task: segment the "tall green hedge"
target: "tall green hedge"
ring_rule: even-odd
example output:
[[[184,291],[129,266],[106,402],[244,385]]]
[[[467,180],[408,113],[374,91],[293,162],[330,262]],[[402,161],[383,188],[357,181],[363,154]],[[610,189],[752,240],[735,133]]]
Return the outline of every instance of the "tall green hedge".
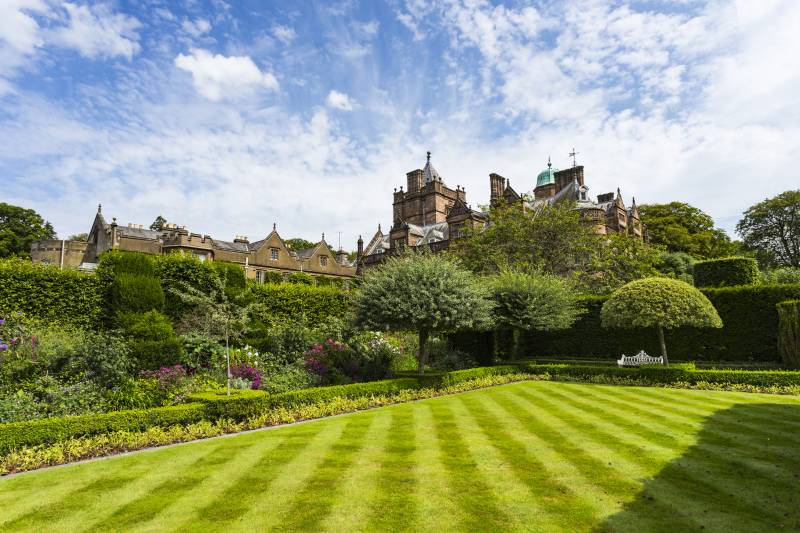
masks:
[[[748,257],[730,257],[696,262],[693,267],[694,284],[698,287],[725,287],[755,284],[759,282],[760,274],[756,260]]]
[[[20,259],[1,259],[0,264],[0,316],[15,312],[21,312],[32,318],[70,323],[77,326],[96,327],[103,313],[103,287],[100,279],[95,275],[72,270],[61,270],[56,266],[36,264]]]
[[[161,311],[165,303],[165,295],[158,278],[122,272],[114,276],[110,292],[109,308],[114,317],[121,313],[129,313],[133,312],[142,313],[153,310]]]
[[[300,284],[283,283],[275,284],[251,285],[255,299],[265,306],[266,312],[269,316],[280,318],[293,318],[303,315],[310,321],[319,321],[331,316],[342,317],[347,312],[348,297],[346,293],[335,287],[329,286],[315,286]]]
[[[778,317],[776,305],[786,300],[800,298],[800,284],[767,286],[763,285],[720,288],[702,290],[717,310],[723,322],[723,329],[680,328],[666,332],[667,342],[675,360],[742,361],[774,362],[781,360],[778,350]],[[623,353],[632,355],[643,349],[652,355],[660,352],[655,332],[646,329],[614,330],[602,329],[600,321],[600,311],[605,297],[591,297],[584,299],[588,312],[570,329],[557,332],[526,332],[520,341],[525,354],[530,357],[545,356],[557,356],[587,358],[617,358]],[[503,358],[509,353],[509,336],[503,331],[490,332],[460,332],[449,339],[457,347],[478,357],[487,346],[492,346],[494,355]]]
[[[786,365],[791,368],[800,368],[800,300],[793,300],[782,302],[777,305],[779,317],[779,350],[783,360]]]

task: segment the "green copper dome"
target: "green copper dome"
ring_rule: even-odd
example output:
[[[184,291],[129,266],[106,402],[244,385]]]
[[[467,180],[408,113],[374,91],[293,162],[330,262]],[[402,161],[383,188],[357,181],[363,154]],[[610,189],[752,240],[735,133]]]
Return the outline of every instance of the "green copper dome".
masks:
[[[554,174],[559,170],[552,167],[551,163],[548,160],[548,168],[539,173],[537,177],[537,183],[536,187],[544,186],[555,183],[555,179]]]

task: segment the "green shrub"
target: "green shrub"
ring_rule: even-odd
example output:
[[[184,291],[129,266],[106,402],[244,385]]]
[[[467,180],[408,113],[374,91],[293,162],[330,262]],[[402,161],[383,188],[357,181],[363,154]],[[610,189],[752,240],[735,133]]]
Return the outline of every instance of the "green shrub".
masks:
[[[762,283],[769,284],[800,284],[800,267],[782,267],[774,270],[763,272],[761,277]]]
[[[276,284],[284,282],[284,277],[282,273],[274,271],[263,271],[263,277],[264,283]]]
[[[141,313],[153,310],[159,311],[163,309],[165,301],[165,295],[158,280],[153,277],[149,277],[137,274],[119,273],[114,276],[111,293],[110,310],[113,314],[126,313]]]
[[[184,425],[202,420],[204,413],[204,406],[200,403],[191,403],[183,405],[143,410],[135,410],[69,417],[44,419],[6,424],[0,424],[0,454],[24,447],[59,442],[70,438],[94,435],[116,431],[141,431],[154,426],[165,427],[175,425]]]
[[[778,341],[779,351],[785,364],[790,368],[800,368],[800,300],[780,302],[777,306],[779,317],[779,324]]]
[[[183,352],[183,342],[175,335],[171,322],[167,316],[155,310],[142,313],[128,313],[120,315],[120,322],[125,334],[130,340],[131,353],[138,369],[153,370],[165,366],[169,366],[180,363]]]
[[[187,284],[207,294],[215,288],[214,278],[218,278],[217,270],[212,266],[213,262],[203,261],[191,254],[181,253],[171,253],[154,256],[155,274],[165,292],[165,303],[164,312],[173,319],[179,318],[191,307],[178,296],[169,291],[173,288],[180,289],[183,284]]]
[[[97,270],[99,275],[107,277],[109,280],[115,275],[123,273],[139,275],[149,277],[155,277],[154,260],[154,256],[150,254],[115,250],[102,253]]]
[[[219,261],[214,261],[210,263],[219,277],[225,281],[228,297],[232,299],[244,291],[247,285],[243,265]]]
[[[314,278],[306,273],[300,272],[295,272],[290,274],[287,278],[288,282],[293,284],[314,285],[315,283]]]
[[[696,262],[693,267],[693,274],[695,286],[700,287],[723,287],[754,284],[759,282],[759,272],[756,259],[746,257],[730,257]]]
[[[0,316],[6,316],[15,312],[20,312],[30,318],[92,328],[98,327],[103,313],[103,299],[104,289],[101,281],[96,275],[68,269],[61,270],[57,267],[31,263],[25,260],[12,258],[13,259],[0,259]]]
[[[346,293],[334,287],[318,287],[298,284],[282,283],[277,284],[251,285],[254,299],[263,306],[267,316],[272,319],[288,319],[295,320],[303,315],[310,322],[320,322],[330,317],[343,317],[347,310],[348,297]]]
[[[340,288],[344,287],[343,286],[343,282],[342,278],[333,277],[329,276],[318,276],[316,279],[316,286],[332,286]]]

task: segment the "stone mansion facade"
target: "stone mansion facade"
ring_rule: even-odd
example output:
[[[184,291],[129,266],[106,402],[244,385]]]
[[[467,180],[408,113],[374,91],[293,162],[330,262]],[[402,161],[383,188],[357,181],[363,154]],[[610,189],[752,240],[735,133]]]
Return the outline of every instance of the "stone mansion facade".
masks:
[[[157,254],[182,252],[194,255],[204,261],[223,261],[241,265],[247,278],[263,282],[266,278],[265,272],[277,272],[285,277],[294,272],[301,272],[314,276],[328,276],[340,278],[353,278],[356,274],[356,264],[348,260],[347,253],[341,250],[334,251],[323,238],[311,248],[300,250],[289,249],[275,228],[263,239],[253,242],[242,236],[235,237],[233,241],[225,241],[188,231],[185,227],[165,223],[161,229],[150,229],[137,224],[118,225],[115,218],[108,224],[99,206],[88,236],[88,242],[53,240],[45,240],[34,243],[31,250],[31,257],[34,262],[59,265],[63,268],[94,269],[101,253],[110,250],[117,250]]]
[[[402,248],[426,246],[434,252],[446,249],[451,239],[456,238],[464,227],[481,228],[490,223],[487,213],[473,209],[467,202],[465,189],[459,186],[454,189],[449,188],[431,163],[429,151],[424,168],[408,172],[406,190],[401,187],[393,193],[393,223],[385,234],[380,226],[365,248],[359,238],[359,268],[366,268],[379,264],[386,256]],[[590,198],[584,179],[584,167],[577,164],[564,170],[555,169],[548,159],[547,168],[538,174],[535,187],[530,194],[520,194],[511,187],[510,181],[495,172],[489,175],[490,205],[508,204],[519,205],[521,209],[535,209],[540,205],[564,201],[573,202],[585,223],[591,226],[596,234],[622,234],[641,239],[647,238],[634,198],[629,208],[625,204],[619,189],[614,193],[600,194],[596,201]]]

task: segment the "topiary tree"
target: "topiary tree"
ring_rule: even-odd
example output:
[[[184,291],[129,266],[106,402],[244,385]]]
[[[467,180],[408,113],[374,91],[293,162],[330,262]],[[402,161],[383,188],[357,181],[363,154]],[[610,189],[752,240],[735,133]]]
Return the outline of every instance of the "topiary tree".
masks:
[[[583,312],[576,294],[565,280],[554,276],[539,274],[529,274],[513,271],[505,271],[489,279],[488,285],[491,297],[495,304],[495,315],[497,322],[506,326],[514,332],[514,351],[516,356],[518,342],[518,331],[523,330],[551,331],[569,328]]]
[[[427,341],[431,333],[486,326],[491,322],[492,303],[487,297],[486,289],[479,285],[474,275],[452,260],[439,255],[421,254],[411,254],[397,258],[391,258],[378,268],[368,271],[352,302],[356,325],[365,328],[381,330],[388,329],[416,331],[419,339],[418,362],[419,374],[423,373],[428,358]]]
[[[656,327],[658,334],[661,351],[665,364],[669,364],[664,336],[664,329],[672,329],[683,326],[690,326],[702,328],[722,328],[722,322],[716,310],[708,298],[697,289],[682,281],[666,278],[647,278],[631,282],[616,290],[604,304],[601,310],[601,323],[604,328],[643,328]]]

